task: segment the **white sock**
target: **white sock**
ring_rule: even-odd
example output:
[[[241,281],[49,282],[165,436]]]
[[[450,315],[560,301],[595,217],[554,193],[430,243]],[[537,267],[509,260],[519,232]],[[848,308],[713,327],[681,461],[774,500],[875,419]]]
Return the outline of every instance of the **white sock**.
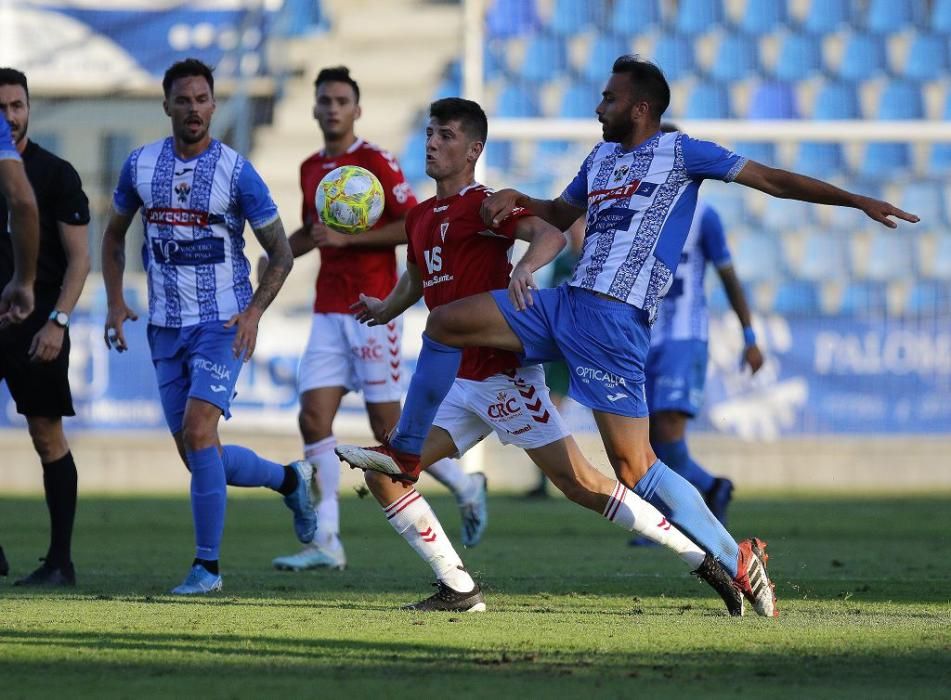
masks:
[[[326,547],[334,547],[338,546],[339,524],[339,506],[338,495],[340,480],[340,462],[334,450],[337,444],[335,438],[331,436],[315,443],[304,444],[304,457],[314,468],[314,477],[319,499],[315,507],[315,513],[317,517],[317,526],[314,543]]]
[[[607,519],[625,529],[642,535],[655,542],[672,550],[693,569],[699,567],[705,557],[705,552],[675,527],[655,508],[618,481],[603,513]]]
[[[414,489],[407,492],[384,508],[384,513],[392,526],[431,567],[437,578],[456,591],[467,592],[475,589],[475,583],[463,566],[462,560],[456,552],[431,508],[423,497]]]
[[[465,501],[471,498],[474,484],[470,476],[464,472],[459,461],[451,458],[445,458],[436,462],[427,468],[427,472],[450,490],[456,496],[458,500]]]

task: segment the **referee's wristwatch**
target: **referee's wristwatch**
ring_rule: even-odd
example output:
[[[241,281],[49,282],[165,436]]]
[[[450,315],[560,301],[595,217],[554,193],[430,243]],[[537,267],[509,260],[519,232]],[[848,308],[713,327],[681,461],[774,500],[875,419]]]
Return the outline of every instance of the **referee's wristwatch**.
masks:
[[[70,316],[68,313],[54,309],[49,316],[49,320],[59,327],[65,329],[69,327]]]

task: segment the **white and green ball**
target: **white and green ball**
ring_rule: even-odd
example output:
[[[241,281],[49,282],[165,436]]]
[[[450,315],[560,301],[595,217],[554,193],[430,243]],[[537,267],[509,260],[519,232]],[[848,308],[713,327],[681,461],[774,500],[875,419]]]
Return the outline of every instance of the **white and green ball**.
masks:
[[[345,165],[333,170],[323,177],[316,189],[315,203],[319,219],[327,226],[343,233],[354,234],[368,230],[378,221],[384,209],[385,197],[381,183],[372,172],[359,166]]]

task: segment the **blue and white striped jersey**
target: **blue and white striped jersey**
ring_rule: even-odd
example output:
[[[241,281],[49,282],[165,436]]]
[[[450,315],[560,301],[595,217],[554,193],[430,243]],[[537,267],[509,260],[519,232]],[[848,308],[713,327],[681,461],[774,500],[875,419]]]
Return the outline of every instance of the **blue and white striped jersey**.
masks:
[[[11,160],[22,160],[17,150],[12,138],[12,134],[8,122],[4,119],[0,117],[0,159]]]
[[[719,268],[732,265],[721,219],[713,207],[701,201],[697,206],[671,287],[659,305],[657,315],[651,333],[651,346],[657,346],[668,340],[708,340],[708,315],[704,290],[705,271],[709,262]]]
[[[114,207],[119,213],[131,214],[141,207],[146,235],[144,257],[148,278],[150,324],[166,327],[181,327],[209,321],[226,320],[245,309],[251,300],[250,264],[244,254],[244,228],[246,219],[255,229],[277,220],[277,209],[264,182],[249,162],[231,148],[216,140],[200,155],[188,160],[179,159],[174,152],[173,139],[169,137],[134,150],[124,164],[114,196]]]
[[[569,285],[606,294],[654,314],[658,303],[670,287],[693,216],[700,184],[706,177],[731,182],[746,163],[745,159],[711,142],[695,140],[679,132],[657,134],[630,150],[624,150],[618,143],[600,142],[586,158],[576,176],[560,196],[574,206],[587,209],[586,232],[581,257]]]

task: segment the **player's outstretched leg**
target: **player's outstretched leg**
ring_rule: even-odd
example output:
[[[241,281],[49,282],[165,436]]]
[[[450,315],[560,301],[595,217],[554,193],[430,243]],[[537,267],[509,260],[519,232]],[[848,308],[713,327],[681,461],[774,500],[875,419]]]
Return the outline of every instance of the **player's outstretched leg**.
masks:
[[[384,513],[393,528],[432,569],[436,577],[436,593],[420,602],[406,606],[408,610],[430,611],[481,612],[487,608],[480,587],[472,579],[428,503],[414,488],[393,482],[390,478],[368,472],[366,476],[367,485],[383,508]]]
[[[191,595],[202,594],[221,590],[223,582],[218,569],[219,551],[224,525],[226,505],[226,482],[224,466],[217,445],[186,452],[187,463],[191,472],[191,502],[195,532],[196,554],[191,569],[183,582],[170,591],[176,595]]]
[[[426,471],[450,490],[455,497],[459,508],[462,522],[461,540],[464,547],[471,548],[478,545],[488,524],[487,499],[487,477],[481,472],[468,474],[464,472],[460,463],[456,459],[444,458],[429,466]]]

